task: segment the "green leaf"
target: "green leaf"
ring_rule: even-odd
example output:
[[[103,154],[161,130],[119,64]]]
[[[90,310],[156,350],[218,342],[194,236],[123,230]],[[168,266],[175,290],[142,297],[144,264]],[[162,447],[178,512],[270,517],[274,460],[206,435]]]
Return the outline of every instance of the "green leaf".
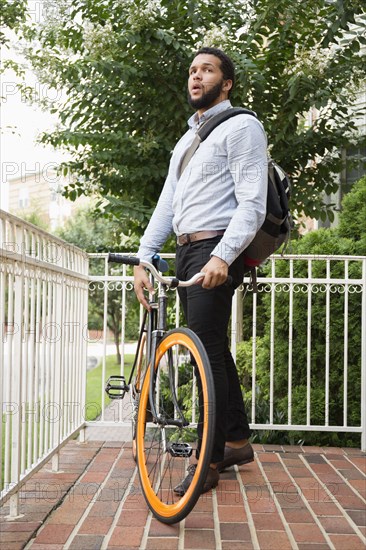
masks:
[[[224,28],[223,46],[235,61],[237,79],[231,100],[234,105],[245,105],[255,110],[265,127],[272,156],[294,177],[292,209],[317,218],[326,216],[325,192],[333,189],[334,173],[339,173],[343,165],[338,152],[352,143],[355,147],[363,142],[349,113],[356,111],[354,90],[360,89],[364,78],[363,61],[359,52],[359,43],[364,44],[365,19],[356,17],[359,27],[350,34],[350,22],[362,11],[358,3],[330,2],[315,0],[302,2],[266,0],[238,4],[236,0],[226,0],[224,10],[219,3],[211,0],[161,1],[162,12],[154,12],[153,3],[90,0],[86,1],[73,0],[64,12],[58,6],[59,22],[46,17],[43,25],[33,28],[29,23],[22,27],[25,37],[31,37],[27,57],[41,83],[48,83],[64,94],[52,107],[52,111],[58,113],[60,124],[57,130],[42,134],[41,142],[68,149],[74,158],[67,165],[76,182],[68,191],[73,195],[99,193],[110,201],[106,208],[139,234],[143,231],[162,188],[174,145],[187,128],[186,121],[192,112],[186,101],[187,70],[198,41],[209,35],[216,41]],[[315,107],[319,110],[313,128],[307,128],[307,113]],[[366,109],[361,105],[360,119]]]

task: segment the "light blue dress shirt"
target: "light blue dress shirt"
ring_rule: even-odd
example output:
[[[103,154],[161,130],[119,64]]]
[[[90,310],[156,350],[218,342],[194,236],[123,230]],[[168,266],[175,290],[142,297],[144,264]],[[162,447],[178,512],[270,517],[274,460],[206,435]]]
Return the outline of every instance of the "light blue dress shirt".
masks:
[[[237,115],[222,123],[212,131],[206,140],[202,142],[179,179],[179,169],[182,158],[194,139],[197,129],[209,118],[220,112],[233,107],[228,99],[207,110],[199,119],[196,112],[188,121],[189,129],[176,144],[171,159],[167,177],[157,205],[140,243],[138,257],[150,261],[152,256],[159,251],[172,231],[177,235],[205,230],[225,230],[223,237],[212,253],[230,265],[236,258],[250,243],[263,223],[266,211],[268,161],[267,156],[267,139],[262,125],[255,117],[245,114]]]

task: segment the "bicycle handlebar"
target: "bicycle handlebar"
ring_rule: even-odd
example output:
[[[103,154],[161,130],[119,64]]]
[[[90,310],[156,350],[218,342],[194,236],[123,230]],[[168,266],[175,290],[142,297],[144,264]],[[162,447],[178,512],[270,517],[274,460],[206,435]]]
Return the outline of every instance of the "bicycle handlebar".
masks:
[[[108,256],[108,262],[111,263],[120,263],[128,265],[132,265],[136,266],[140,265],[140,261],[142,261],[137,257],[133,256],[129,256],[115,253],[109,253]]]
[[[140,265],[147,268],[151,272],[155,279],[162,283],[170,287],[175,288],[178,286],[182,287],[186,287],[191,286],[195,284],[206,275],[201,272],[196,274],[190,279],[187,281],[181,281],[175,277],[166,277],[160,274],[153,264],[149,262],[134,256],[129,256],[121,254],[109,253],[108,258],[108,262],[113,263],[119,263],[129,265],[139,266]]]

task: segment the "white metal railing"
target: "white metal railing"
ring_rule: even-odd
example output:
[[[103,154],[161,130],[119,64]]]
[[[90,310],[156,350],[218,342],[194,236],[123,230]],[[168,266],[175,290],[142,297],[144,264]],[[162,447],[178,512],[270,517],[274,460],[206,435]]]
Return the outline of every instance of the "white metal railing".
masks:
[[[0,456],[0,473],[1,503],[10,498],[10,516],[18,515],[18,490],[28,477],[52,457],[52,467],[56,472],[58,468],[58,451],[63,444],[77,433],[84,424],[83,412],[85,391],[88,282],[88,257],[85,252],[12,215],[0,210],[0,376],[2,421],[0,425],[0,438],[2,445]]]
[[[253,293],[249,280],[245,278],[243,286],[247,291],[243,302],[243,287],[236,292],[234,300],[231,330],[232,353],[235,357],[238,343],[242,338],[243,308],[244,301],[244,318],[250,319],[250,328],[246,322],[243,339],[251,341],[251,410],[251,428],[258,429],[309,431],[352,432],[361,433],[361,448],[366,451],[366,258],[361,256],[287,255],[271,257],[266,276],[258,276],[258,293]],[[121,324],[121,340],[122,348],[120,374],[124,374],[124,360],[125,332],[129,317],[126,308],[127,295],[133,291],[132,273],[127,266],[108,266],[106,255],[90,255],[91,266],[99,262],[99,275],[90,275],[90,285],[94,290],[97,286],[102,294],[105,314],[112,294],[114,300],[119,299],[122,311]],[[88,425],[100,426],[128,425],[130,410],[127,403],[115,402],[105,410],[106,355],[106,329],[101,343],[104,349],[102,360],[101,393],[102,409],[100,418]],[[278,366],[276,362],[279,343],[286,348],[286,368],[281,370],[281,376],[286,378],[287,417],[285,423],[276,421]],[[314,404],[312,398],[317,389],[314,385],[313,377],[318,366],[313,364],[314,348],[320,344],[324,348],[319,359],[323,372],[323,402]],[[295,406],[293,393],[297,385],[300,369],[303,373],[304,400],[304,419],[300,422],[293,419]],[[340,381],[341,393],[337,397],[342,403],[342,420],[332,418],[331,380],[336,371]],[[267,336],[268,376],[264,377],[258,357],[262,343],[261,331],[266,331]],[[266,395],[269,406],[268,419],[258,419],[258,390]],[[301,366],[299,357],[295,355],[299,317],[302,321],[304,349],[301,360],[307,364]],[[174,324],[179,325],[179,301],[177,293],[171,292],[174,296],[172,306]],[[262,303],[265,296],[268,319],[264,326],[258,315],[258,303]],[[349,419],[350,396],[357,401],[357,423]],[[324,421],[320,424],[312,422],[312,414],[317,412],[314,407],[322,407]],[[334,338],[341,340],[340,355],[335,358],[333,352]],[[281,301],[285,318],[278,318],[278,308]],[[282,329],[281,342],[277,331],[285,325],[285,337]],[[355,377],[358,381],[358,388],[350,386]],[[338,302],[338,307],[336,317],[333,310]],[[108,326],[104,316],[104,330]],[[175,258],[172,254],[163,257]]]
[[[112,353],[107,340],[108,317],[111,300],[121,310],[121,363],[118,369],[123,374],[125,352],[134,346],[126,343],[126,330],[136,303],[133,293],[132,273],[127,266],[109,267],[106,255],[89,255],[77,248],[7,213],[0,211],[0,381],[2,406],[0,472],[1,492],[0,503],[10,498],[10,515],[14,517],[18,514],[18,490],[28,477],[52,457],[53,470],[58,469],[58,452],[61,446],[85,426],[130,426],[130,409],[127,403],[115,402],[112,407],[107,404],[104,391],[107,374],[107,355]],[[284,258],[276,256],[271,259],[267,276],[258,276],[258,294],[253,294],[246,278],[243,285],[247,291],[244,300],[242,288],[236,292],[232,316],[231,341],[234,356],[243,335],[251,347],[251,427],[255,429],[337,431],[361,433],[361,449],[366,450],[366,257],[300,256],[289,255]],[[85,402],[87,354],[92,355],[96,344],[101,350],[102,373],[100,381],[101,416],[94,422],[85,422],[85,411],[90,404]],[[312,383],[314,346],[319,343],[318,333],[322,333],[324,351],[322,360],[324,399],[324,422],[319,426],[312,421],[314,388]],[[305,322],[305,345],[303,355],[306,365],[303,383],[307,389],[304,396],[305,421],[300,423],[294,419],[294,392],[298,384],[299,360],[296,349],[299,315]],[[103,322],[102,340],[96,343],[88,339],[88,290],[100,293]],[[279,344],[286,348],[286,366],[281,372],[287,386],[287,420],[281,423],[276,420]],[[336,423],[332,417],[332,378],[336,369],[341,376],[343,419]],[[266,393],[269,405],[268,417],[263,423],[258,416],[257,388]],[[173,325],[180,325],[180,306],[176,291],[172,291],[170,315]],[[267,334],[268,376],[263,376],[263,335]],[[342,343],[340,355],[335,360],[332,348],[335,331]],[[350,397],[358,402],[356,414],[349,417]],[[333,307],[340,300],[342,315],[335,317]],[[279,307],[285,303],[285,319],[278,316]],[[268,316],[265,326],[262,322],[264,302]],[[137,314],[133,331],[137,336],[139,321]],[[321,305],[317,304],[317,296],[324,296]],[[286,329],[279,335],[278,328]]]

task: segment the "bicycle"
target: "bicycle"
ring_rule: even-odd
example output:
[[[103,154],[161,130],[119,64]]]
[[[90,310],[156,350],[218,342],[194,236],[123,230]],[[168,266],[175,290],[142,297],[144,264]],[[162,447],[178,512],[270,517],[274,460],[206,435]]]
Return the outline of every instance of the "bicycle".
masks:
[[[215,390],[209,361],[204,346],[196,334],[186,327],[167,330],[167,290],[195,284],[205,275],[199,272],[188,281],[180,281],[174,277],[163,276],[158,270],[165,272],[168,267],[166,262],[156,255],[151,263],[135,257],[109,253],[108,261],[130,265],[141,265],[149,270],[152,284],[158,281],[157,299],[150,298],[150,311],[145,310],[139,336],[134,363],[127,384],[124,376],[112,376],[107,381],[106,392],[113,399],[123,399],[128,392],[131,396],[133,453],[137,464],[142,491],[148,506],[157,519],[168,524],[176,523],[185,518],[195,505],[201,493],[208,472],[214,439],[215,421]],[[181,485],[192,462],[196,463],[193,480],[185,493]]]

